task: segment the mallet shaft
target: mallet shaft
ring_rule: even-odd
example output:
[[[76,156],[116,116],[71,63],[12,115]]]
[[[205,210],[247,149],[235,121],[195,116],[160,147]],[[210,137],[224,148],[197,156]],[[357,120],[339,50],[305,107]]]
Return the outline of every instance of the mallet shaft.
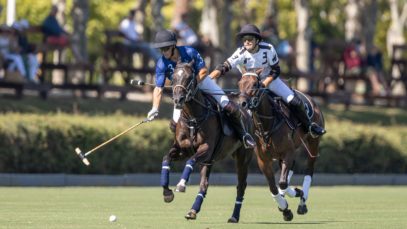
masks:
[[[85,158],[87,156],[96,150],[102,147],[116,139],[126,133],[138,126],[146,122],[148,122],[150,121],[146,119],[132,126],[120,133],[108,140],[97,146],[86,153],[84,154]]]

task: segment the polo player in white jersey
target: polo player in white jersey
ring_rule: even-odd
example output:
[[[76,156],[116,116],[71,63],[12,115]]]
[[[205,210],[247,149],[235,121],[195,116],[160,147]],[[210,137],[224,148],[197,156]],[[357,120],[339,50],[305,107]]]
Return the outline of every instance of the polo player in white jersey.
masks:
[[[316,123],[312,122],[308,116],[303,101],[279,78],[280,72],[279,59],[273,45],[262,41],[260,30],[254,24],[247,24],[241,28],[240,32],[236,35],[242,40],[243,46],[238,48],[223,64],[219,64],[209,75],[213,80],[217,78],[230,70],[239,66],[243,66],[247,69],[263,69],[260,75],[260,77],[264,86],[277,95],[280,96],[290,109],[301,122],[304,126],[305,130],[310,132],[311,135],[315,137],[320,136],[326,133],[325,129]]]

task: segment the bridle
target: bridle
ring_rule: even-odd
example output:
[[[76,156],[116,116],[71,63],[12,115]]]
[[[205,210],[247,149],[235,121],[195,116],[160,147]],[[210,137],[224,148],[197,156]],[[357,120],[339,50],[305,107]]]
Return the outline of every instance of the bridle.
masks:
[[[187,86],[185,86],[182,84],[177,84],[173,86],[173,94],[176,88],[180,88],[186,92],[185,98],[185,102],[189,102],[195,95],[198,90],[196,77],[195,79],[194,74],[194,70],[192,67],[188,66],[186,66],[190,68],[191,72],[189,76],[189,78],[191,78]],[[177,71],[177,69],[185,68],[183,67],[186,65],[188,64],[183,64],[179,65],[179,64],[175,67],[174,71],[174,75]]]
[[[255,88],[251,90],[253,90],[255,91],[254,96],[250,96],[245,92],[239,94],[248,100],[248,103],[246,104],[242,104],[242,107],[253,111],[254,110],[259,106],[261,100],[265,94],[265,91],[266,89],[261,88],[260,82],[261,82],[260,78],[258,74],[253,72],[245,72],[242,76],[242,77],[255,76],[257,80],[256,83]]]

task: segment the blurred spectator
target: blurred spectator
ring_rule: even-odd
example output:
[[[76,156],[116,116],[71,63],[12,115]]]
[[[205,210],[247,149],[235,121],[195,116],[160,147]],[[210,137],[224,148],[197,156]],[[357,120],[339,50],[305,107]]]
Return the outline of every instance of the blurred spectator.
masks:
[[[36,77],[39,66],[35,50],[35,47],[31,44],[29,42],[26,33],[27,29],[29,29],[29,25],[28,21],[23,19],[24,20],[17,21],[13,23],[12,27],[15,29],[16,33],[21,56],[22,56],[25,61],[27,66],[27,70],[25,75],[29,81],[34,83],[38,83],[38,79]]]
[[[154,60],[156,60],[161,56],[159,52],[150,45],[149,43],[145,42],[138,32],[136,31],[138,25],[136,23],[135,18],[137,10],[136,9],[132,9],[131,11],[130,9],[128,16],[123,19],[120,23],[119,28],[120,32],[124,35],[125,39],[123,43],[129,50],[132,53],[140,51],[147,54],[148,56]]]
[[[20,54],[20,50],[18,44],[17,38],[15,32],[16,31],[11,28],[7,27],[3,27],[1,28],[0,39],[0,54],[3,61],[3,64],[6,71],[11,72],[17,72],[23,77],[26,75],[26,71],[24,65],[23,59],[21,55]]]
[[[345,75],[360,75],[362,72],[362,59],[361,54],[357,51],[359,50],[356,45],[356,42],[352,42],[347,45],[347,46],[344,51],[343,56],[345,67]]]
[[[382,54],[379,49],[375,46],[373,46],[369,51],[366,58],[367,75],[368,75],[372,88],[372,94],[375,95],[383,95],[387,94],[391,91],[390,90],[385,79],[384,78],[383,73],[383,69]]]
[[[45,40],[46,44],[53,46],[61,47],[65,47],[70,46],[71,49],[74,56],[77,61],[82,62],[87,62],[82,57],[78,49],[71,45],[71,41],[70,34],[66,31],[63,28],[58,22],[56,16],[58,12],[58,7],[55,5],[53,5],[49,14],[45,19],[42,24],[42,31],[45,37]]]
[[[196,49],[196,48],[200,46],[200,42],[198,36],[188,24],[187,21],[188,14],[186,13],[185,13],[181,15],[181,20],[174,24],[173,28],[176,33],[178,37],[178,45],[185,46],[190,46]]]

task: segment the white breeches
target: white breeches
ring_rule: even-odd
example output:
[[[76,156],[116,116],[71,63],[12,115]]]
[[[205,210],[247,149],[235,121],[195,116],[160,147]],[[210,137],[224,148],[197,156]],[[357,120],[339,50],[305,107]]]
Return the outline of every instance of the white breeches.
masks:
[[[276,78],[268,85],[268,89],[276,94],[282,98],[287,105],[294,97],[294,93],[280,78]]]
[[[215,81],[208,76],[205,79],[198,84],[198,88],[205,92],[206,93],[212,95],[213,98],[217,101],[219,105],[223,108],[229,103],[229,99],[225,93],[224,93],[223,89],[219,87]]]
[[[205,79],[198,84],[198,88],[206,93],[211,95],[218,103],[223,109],[229,102],[229,99],[222,89],[218,86],[216,82],[208,76]],[[181,113],[181,110],[174,107],[173,118],[173,119],[177,123]]]
[[[11,62],[8,67],[8,70],[11,71],[18,70],[21,75],[25,77],[26,75],[26,71],[24,65],[23,59],[21,55],[17,54],[7,54],[6,53],[5,58],[11,60]]]

